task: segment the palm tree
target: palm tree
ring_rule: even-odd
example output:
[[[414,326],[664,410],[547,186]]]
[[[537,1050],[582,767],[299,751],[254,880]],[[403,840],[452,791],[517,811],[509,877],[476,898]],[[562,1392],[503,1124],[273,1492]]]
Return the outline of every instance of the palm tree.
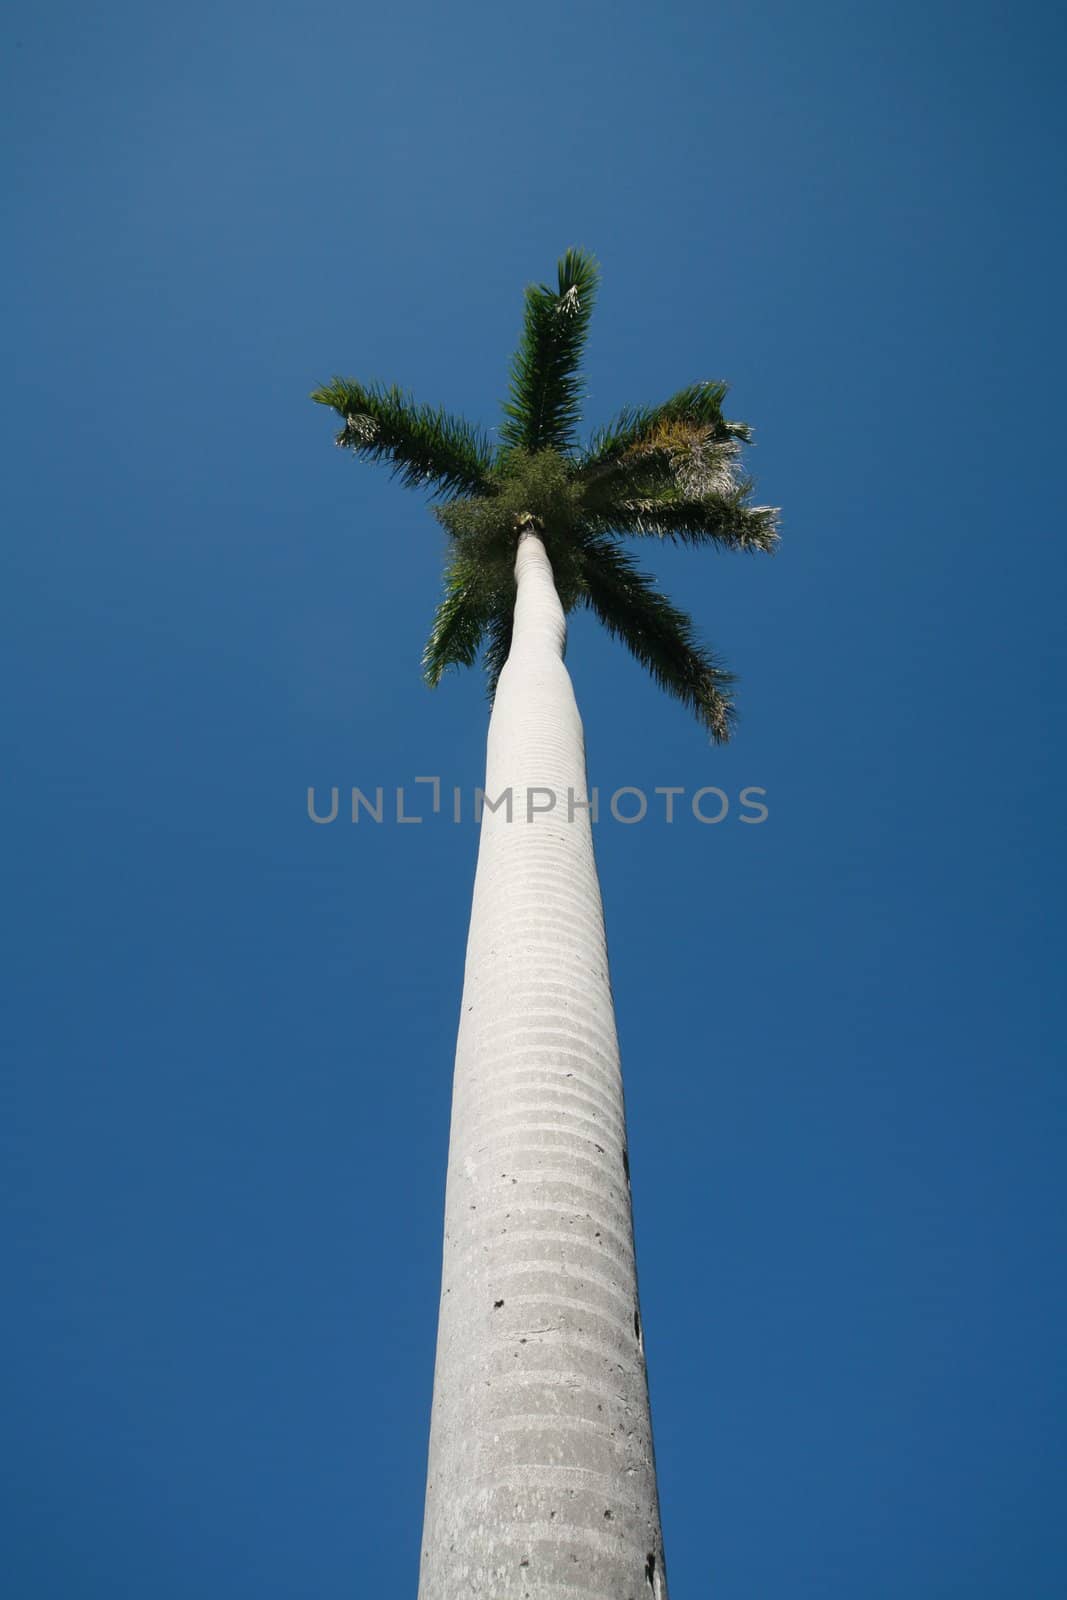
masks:
[[[623,546],[628,536],[767,551],[776,544],[776,511],[752,504],[739,457],[750,430],[723,417],[724,383],[693,384],[659,405],[625,410],[583,449],[576,438],[582,392],[579,368],[598,281],[597,263],[585,252],[570,249],[558,263],[558,285],[530,287],[497,444],[465,421],[414,403],[398,389],[337,379],[312,395],[343,419],[336,443],[362,457],[387,461],[405,485],[429,489],[449,540],[445,587],[423,660],[428,683],[483,656],[491,696],[486,783],[456,1056],[420,1600],[576,1600],[665,1600],[666,1585],[633,1242],[629,1168],[618,1046],[587,797],[582,725],[564,659],[567,613],[588,607],[665,688],[693,710],[714,741],[725,741],[732,727],[731,676]]]

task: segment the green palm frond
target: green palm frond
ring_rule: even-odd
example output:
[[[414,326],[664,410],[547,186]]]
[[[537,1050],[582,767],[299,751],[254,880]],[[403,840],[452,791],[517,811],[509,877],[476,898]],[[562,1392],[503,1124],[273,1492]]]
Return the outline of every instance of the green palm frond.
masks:
[[[524,323],[520,343],[512,363],[508,402],[503,407],[506,419],[499,432],[503,444],[534,452],[550,447],[562,452],[573,448],[575,430],[580,419],[583,388],[579,367],[599,278],[599,268],[593,256],[581,250],[571,249],[559,260],[557,289],[542,284],[528,287],[525,294]]]
[[[729,690],[734,677],[696,637],[692,620],[656,588],[652,579],[638,569],[630,555],[609,539],[594,536],[585,542],[585,600],[611,634],[623,642],[659,685],[693,710],[716,742],[728,741],[735,715]]]
[[[492,445],[476,427],[439,409],[415,404],[398,386],[368,385],[337,378],[312,393],[311,399],[335,410],[345,423],[336,438],[337,444],[371,460],[388,460],[405,487],[428,487],[434,494],[487,493],[493,457]]]
[[[746,480],[728,493],[691,497],[679,494],[632,500],[619,500],[595,517],[596,524],[623,535],[650,535],[692,545],[714,544],[731,549],[773,552],[779,541],[778,508],[749,505],[746,500],[752,486]]]
[[[740,446],[734,438],[715,438],[712,427],[685,423],[660,424],[650,437],[615,457],[576,475],[575,485],[587,512],[609,516],[617,505],[633,501],[692,500],[749,493],[752,485],[740,477]]]
[[[657,452],[684,445],[687,437],[693,442],[736,449],[739,444],[750,441],[751,431],[746,423],[729,421],[723,417],[722,408],[729,386],[722,382],[705,382],[687,386],[656,407],[626,408],[611,422],[595,434],[581,462],[579,477],[589,483]]]
[[[476,659],[490,615],[490,600],[477,567],[461,558],[449,563],[445,575],[445,594],[436,611],[430,636],[423,654],[423,670],[425,681],[432,687],[437,687],[448,667],[471,666]]]
[[[503,602],[494,612],[487,625],[483,663],[486,673],[488,695],[491,702],[495,696],[501,673],[510,653],[514,626],[514,593],[502,597]]]

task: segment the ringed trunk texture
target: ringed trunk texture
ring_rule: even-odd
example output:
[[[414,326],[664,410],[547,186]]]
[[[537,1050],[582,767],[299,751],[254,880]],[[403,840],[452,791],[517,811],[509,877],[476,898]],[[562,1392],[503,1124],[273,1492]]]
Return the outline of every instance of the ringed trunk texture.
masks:
[[[446,1201],[443,1267],[419,1600],[666,1600],[666,1585],[634,1252],[622,1085],[600,894],[587,809],[568,814],[568,791],[581,803],[587,795],[582,725],[563,657],[566,627],[545,548],[536,533],[525,532],[519,542],[514,639],[498,688],[488,734],[486,793],[491,803],[510,787],[514,809],[483,810],[456,1058]]]

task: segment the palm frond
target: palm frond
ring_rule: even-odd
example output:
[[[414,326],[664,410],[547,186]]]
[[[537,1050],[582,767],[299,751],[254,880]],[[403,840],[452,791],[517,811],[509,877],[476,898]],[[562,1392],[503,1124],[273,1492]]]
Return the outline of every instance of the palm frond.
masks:
[[[388,460],[405,487],[428,487],[433,494],[487,493],[493,457],[492,446],[479,429],[441,409],[416,404],[398,386],[368,385],[337,378],[312,393],[311,399],[335,410],[345,423],[336,437],[337,445],[372,460]]]
[[[428,686],[437,687],[448,667],[471,666],[476,659],[490,615],[490,605],[483,581],[476,567],[464,560],[455,560],[446,568],[444,597],[436,610],[430,636],[423,654],[423,674]]]
[[[573,448],[584,386],[578,372],[599,278],[599,268],[594,258],[584,250],[570,249],[558,262],[558,288],[542,284],[528,287],[525,294],[524,324],[519,346],[512,362],[508,401],[503,407],[506,419],[499,433],[504,445],[535,452],[549,447],[562,452]]]
[[[585,542],[585,600],[611,634],[621,640],[660,685],[693,711],[717,743],[729,740],[735,713],[729,692],[734,677],[696,637],[692,619],[656,588],[652,579],[638,569],[630,555],[609,539],[593,536]]]
[[[650,535],[692,545],[714,544],[731,549],[774,552],[779,540],[779,508],[749,505],[746,500],[751,486],[745,481],[728,493],[691,497],[678,493],[606,504],[595,516],[596,525],[624,535]]]
[[[722,406],[729,388],[724,382],[705,382],[688,386],[657,406],[624,409],[614,420],[596,433],[582,459],[579,476],[584,482],[591,482],[657,453],[663,454],[693,444],[737,450],[738,445],[750,441],[751,431],[746,423],[729,421],[723,417]]]
[[[740,478],[740,443],[734,438],[715,437],[716,429],[712,425],[673,422],[657,424],[644,439],[618,455],[576,475],[575,486],[585,510],[609,516],[616,505],[629,501],[672,499],[698,500],[709,496],[732,496],[740,487],[747,494],[752,485]]]
[[[487,626],[483,663],[486,673],[488,695],[491,703],[495,696],[500,676],[511,650],[514,622],[514,594],[502,596],[502,603],[494,612]]]

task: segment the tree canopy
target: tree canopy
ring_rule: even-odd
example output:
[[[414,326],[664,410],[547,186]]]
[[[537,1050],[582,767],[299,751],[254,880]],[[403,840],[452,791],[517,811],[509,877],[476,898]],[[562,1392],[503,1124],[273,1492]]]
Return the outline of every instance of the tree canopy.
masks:
[[[577,438],[584,390],[581,363],[599,280],[598,264],[586,251],[571,249],[558,261],[557,284],[527,287],[522,331],[496,442],[480,429],[444,411],[420,405],[398,388],[337,378],[312,393],[343,419],[336,443],[358,456],[387,462],[405,486],[428,489],[449,541],[444,590],[424,655],[425,679],[435,687],[449,667],[472,666],[481,654],[492,694],[510,648],[515,593],[514,556],[522,528],[532,526],[544,541],[564,611],[586,606],[662,686],[692,710],[716,741],[728,740],[734,720],[733,676],[698,637],[691,618],[670,601],[638,564],[624,541],[647,538],[741,550],[773,551],[778,539],[776,508],[751,504],[753,484],[741,467],[742,448],[752,437],[748,425],[723,417],[726,383],[691,384],[658,405],[627,408],[583,446]]]

